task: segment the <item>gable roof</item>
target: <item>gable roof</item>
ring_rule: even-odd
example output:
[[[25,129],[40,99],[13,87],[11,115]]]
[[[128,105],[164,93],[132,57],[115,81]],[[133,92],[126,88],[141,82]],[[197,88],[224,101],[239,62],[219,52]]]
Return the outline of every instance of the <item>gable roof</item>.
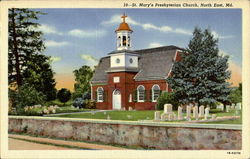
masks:
[[[171,45],[170,46],[166,46],[154,48],[138,50],[134,50],[133,53],[138,54],[140,54],[138,64],[138,68],[139,72],[135,75],[134,79],[137,81],[150,80],[161,80],[166,78],[170,70],[171,70],[176,51],[177,50],[182,50],[184,49]],[[110,66],[110,57],[108,56],[100,59],[98,66],[96,67],[95,72],[91,81],[93,83],[107,83],[108,77],[108,73],[105,71],[109,70]]]

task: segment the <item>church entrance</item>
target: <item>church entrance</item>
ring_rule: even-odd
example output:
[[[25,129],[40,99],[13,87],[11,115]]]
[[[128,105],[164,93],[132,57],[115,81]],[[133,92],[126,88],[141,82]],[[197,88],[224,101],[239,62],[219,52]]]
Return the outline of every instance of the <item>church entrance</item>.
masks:
[[[113,91],[113,101],[112,99],[113,104],[111,105],[113,105],[113,109],[121,109],[121,92],[117,89]]]

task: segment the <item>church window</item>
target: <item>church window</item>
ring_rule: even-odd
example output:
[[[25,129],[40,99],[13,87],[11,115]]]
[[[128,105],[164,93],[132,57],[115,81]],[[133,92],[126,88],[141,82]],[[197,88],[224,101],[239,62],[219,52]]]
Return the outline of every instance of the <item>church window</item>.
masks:
[[[104,100],[103,95],[104,91],[102,87],[98,87],[97,90],[97,102],[103,102],[103,98]]]
[[[133,62],[133,59],[131,57],[129,61],[132,65]]]
[[[120,63],[120,59],[118,57],[116,60],[116,63]]]
[[[160,95],[160,89],[159,85],[153,85],[152,90],[152,101],[155,102],[156,102],[158,98]]]
[[[122,42],[123,46],[126,46],[126,36],[123,36]]]
[[[144,102],[145,96],[145,90],[144,86],[141,85],[137,87],[137,96],[138,102]]]

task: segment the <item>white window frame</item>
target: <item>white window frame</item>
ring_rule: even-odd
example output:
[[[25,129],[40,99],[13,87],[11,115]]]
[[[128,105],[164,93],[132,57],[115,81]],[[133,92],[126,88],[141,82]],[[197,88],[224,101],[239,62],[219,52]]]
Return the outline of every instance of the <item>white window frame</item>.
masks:
[[[97,102],[103,102],[103,99],[104,95],[103,97],[104,91],[105,90],[101,87],[98,87],[97,90]],[[99,95],[99,93],[100,93],[100,94]],[[100,98],[101,98],[101,99],[100,100]]]
[[[143,85],[139,85],[137,88],[137,101],[140,102],[144,102],[145,94],[145,87]],[[143,87],[143,92],[144,90],[143,95],[143,100],[140,100],[140,97],[139,99],[140,95],[139,88],[142,87]]]
[[[152,89],[152,102],[157,102],[157,100],[159,98],[160,94],[159,95],[157,99],[156,100],[155,97],[155,89],[153,88],[158,87],[158,88],[160,92],[160,86],[157,84],[155,84],[153,85],[151,91]]]

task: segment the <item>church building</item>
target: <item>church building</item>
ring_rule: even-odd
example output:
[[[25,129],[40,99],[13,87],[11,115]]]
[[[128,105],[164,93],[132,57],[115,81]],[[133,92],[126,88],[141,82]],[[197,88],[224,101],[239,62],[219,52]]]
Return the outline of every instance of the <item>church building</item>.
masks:
[[[96,108],[105,110],[118,109],[116,110],[124,109],[128,110],[129,106],[137,110],[155,110],[157,99],[162,91],[171,91],[165,79],[171,74],[171,69],[174,61],[180,60],[180,54],[184,49],[171,45],[167,46],[138,50],[131,50],[131,35],[133,31],[125,21],[126,17],[125,13],[122,17],[122,21],[118,28],[115,30],[117,47],[115,51],[109,53],[107,56],[100,59],[93,76],[91,80],[91,98],[96,101]]]

